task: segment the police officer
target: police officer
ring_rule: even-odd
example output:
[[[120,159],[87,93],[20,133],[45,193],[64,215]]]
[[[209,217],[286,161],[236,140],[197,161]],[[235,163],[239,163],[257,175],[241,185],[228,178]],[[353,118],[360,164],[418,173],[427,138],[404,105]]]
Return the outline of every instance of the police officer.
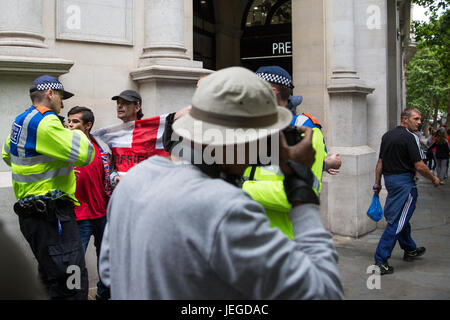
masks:
[[[15,118],[11,131],[2,148],[2,158],[12,169],[12,182],[15,195],[18,201],[14,205],[14,210],[18,216],[21,231],[28,242],[38,262],[39,275],[47,290],[50,299],[87,299],[88,287],[87,271],[84,259],[84,254],[75,217],[73,205],[80,205],[74,195],[76,186],[73,166],[84,166],[90,164],[94,157],[95,151],[88,138],[79,130],[65,129],[58,116],[63,106],[62,100],[70,98],[73,94],[64,90],[63,84],[53,77],[46,74],[34,80],[29,92],[33,104],[24,112]]]
[[[286,70],[278,66],[263,66],[256,71],[256,75],[269,83],[277,99],[278,105],[285,107],[290,110],[293,115],[291,126],[306,126],[312,128],[313,132],[312,143],[315,153],[315,160],[311,168],[314,175],[313,188],[316,195],[320,195],[322,183],[322,173],[324,170],[332,174],[338,170],[341,164],[341,160],[337,154],[327,157],[326,147],[320,123],[310,115],[306,113],[299,115],[295,115],[295,106],[301,103],[301,97],[291,97],[293,86],[291,77]],[[289,216],[289,212],[291,208],[286,196],[283,184],[284,178],[278,166],[269,166],[261,167],[251,166],[245,171],[243,177],[245,181],[242,186],[243,190],[247,192],[253,199],[263,205],[271,225],[278,228],[291,239],[293,239],[293,233],[291,220]]]

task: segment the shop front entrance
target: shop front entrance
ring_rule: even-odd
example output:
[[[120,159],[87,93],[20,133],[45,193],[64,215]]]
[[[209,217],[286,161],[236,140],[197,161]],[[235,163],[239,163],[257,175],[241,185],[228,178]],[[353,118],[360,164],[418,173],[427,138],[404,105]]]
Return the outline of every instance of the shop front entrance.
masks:
[[[265,65],[277,65],[282,67],[292,74],[292,36],[291,13],[291,1],[281,0],[282,1],[270,0],[253,0],[248,2],[242,21],[242,28],[243,32],[240,43],[241,61],[241,65],[254,71],[259,67]]]

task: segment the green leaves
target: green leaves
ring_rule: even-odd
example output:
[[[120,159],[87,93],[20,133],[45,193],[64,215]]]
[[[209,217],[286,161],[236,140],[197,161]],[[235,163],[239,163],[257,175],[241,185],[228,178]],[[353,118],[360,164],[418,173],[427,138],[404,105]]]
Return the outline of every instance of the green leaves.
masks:
[[[439,109],[447,111],[450,106],[449,100],[450,92],[450,11],[448,0],[413,0],[412,2],[427,8],[426,14],[429,18],[429,22],[420,22],[414,21],[412,24],[412,30],[415,35],[418,50],[416,54],[409,63],[407,69],[407,103],[408,107],[416,107],[426,114],[434,113],[436,118],[437,110]]]
[[[407,69],[407,101],[408,107],[415,107],[424,112],[428,109],[434,108],[432,98],[440,91],[440,87],[436,85],[435,74],[439,72],[440,66],[430,49],[426,47],[419,50],[409,63]]]
[[[440,9],[446,10],[448,8],[449,4],[448,0],[413,0],[412,2],[428,9],[430,13],[435,13]]]

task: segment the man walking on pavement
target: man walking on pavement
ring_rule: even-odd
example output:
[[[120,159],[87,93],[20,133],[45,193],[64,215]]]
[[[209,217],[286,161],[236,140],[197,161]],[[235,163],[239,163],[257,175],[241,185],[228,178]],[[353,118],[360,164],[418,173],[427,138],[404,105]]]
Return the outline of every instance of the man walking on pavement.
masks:
[[[15,195],[18,201],[14,205],[14,210],[19,217],[20,229],[30,246],[39,264],[39,274],[47,289],[48,296],[52,299],[87,299],[88,287],[87,271],[77,223],[76,223],[73,204],[79,204],[74,194],[76,186],[73,166],[85,166],[91,163],[95,155],[94,147],[86,136],[79,130],[72,131],[65,128],[57,116],[63,107],[62,100],[70,98],[73,94],[64,90],[63,86],[55,77],[44,75],[34,80],[29,92],[33,105],[14,119],[11,132],[3,146],[2,158],[12,169],[12,182]]]
[[[432,173],[424,162],[421,152],[418,137],[414,134],[418,129],[421,122],[421,112],[414,108],[407,108],[401,114],[401,121],[400,125],[384,134],[381,142],[379,158],[376,166],[375,181],[373,188],[375,194],[379,194],[381,188],[381,175],[383,175],[388,194],[384,209],[384,214],[388,224],[379,241],[375,254],[375,263],[380,269],[381,275],[393,273],[394,268],[387,263],[397,240],[404,251],[403,260],[412,261],[425,253],[425,247],[417,247],[411,236],[411,229],[410,220],[414,211],[418,195],[417,189],[414,177],[416,171],[431,181],[435,187],[439,186],[440,180]]]

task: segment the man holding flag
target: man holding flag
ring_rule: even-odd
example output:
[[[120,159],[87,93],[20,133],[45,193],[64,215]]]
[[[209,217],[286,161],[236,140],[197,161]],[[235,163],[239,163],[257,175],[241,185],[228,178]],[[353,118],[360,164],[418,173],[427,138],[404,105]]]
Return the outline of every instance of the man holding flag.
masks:
[[[167,114],[146,119],[142,119],[143,115],[142,108],[142,99],[139,93],[133,90],[124,90],[118,95],[113,96],[112,99],[117,101],[117,117],[124,122],[121,124],[111,126],[97,130],[92,133],[101,148],[106,152],[112,155],[114,169],[110,176],[111,185],[114,188],[125,173],[135,165],[153,155],[168,156],[168,153],[164,150],[162,138],[167,118],[175,119],[185,112],[187,112],[187,107],[176,113]]]
[[[126,173],[130,168],[154,154],[165,156],[168,154],[159,146],[158,137],[162,135],[166,115],[141,120],[143,116],[142,107],[142,99],[139,93],[133,90],[126,90],[117,95],[113,96],[112,99],[117,101],[117,117],[124,122],[121,124],[111,126],[97,130],[92,134],[96,139],[102,149],[112,155],[114,169],[110,177],[111,185],[114,188],[120,180],[122,175]]]

